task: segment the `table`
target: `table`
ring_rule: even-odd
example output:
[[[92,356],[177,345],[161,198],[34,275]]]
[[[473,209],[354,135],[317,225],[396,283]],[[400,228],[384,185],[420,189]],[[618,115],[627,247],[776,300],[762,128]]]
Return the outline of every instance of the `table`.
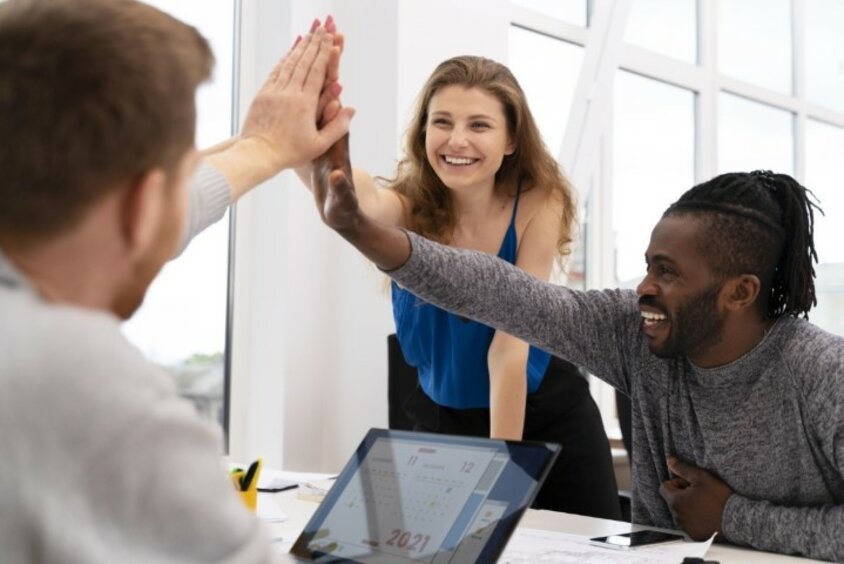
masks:
[[[518,527],[564,532],[571,534],[592,537],[620,533],[643,528],[629,523],[543,510],[527,510]],[[294,541],[318,506],[316,502],[299,500],[296,495],[296,489],[275,494],[259,494],[263,496],[270,496],[288,516],[287,522],[269,524],[271,536],[290,542]],[[807,564],[821,561],[769,553],[738,547],[713,544],[706,556],[707,560],[713,560],[725,564]]]

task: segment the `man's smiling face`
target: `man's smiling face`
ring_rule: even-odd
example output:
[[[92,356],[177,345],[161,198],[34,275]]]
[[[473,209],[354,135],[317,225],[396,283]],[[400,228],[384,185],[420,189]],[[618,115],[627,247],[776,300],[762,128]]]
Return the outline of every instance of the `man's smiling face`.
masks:
[[[664,217],[654,228],[646,255],[647,275],[637,288],[642,319],[642,330],[648,338],[650,351],[663,359],[687,355],[693,360],[704,355],[721,342],[726,314],[719,306],[722,284],[715,276],[706,257],[701,252],[700,238],[704,229],[700,219],[691,215],[674,215]]]

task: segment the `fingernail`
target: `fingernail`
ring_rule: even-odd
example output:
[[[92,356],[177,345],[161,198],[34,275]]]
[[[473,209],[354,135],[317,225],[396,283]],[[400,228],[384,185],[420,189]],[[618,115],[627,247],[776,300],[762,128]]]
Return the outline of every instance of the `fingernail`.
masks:
[[[293,44],[293,47],[296,47],[301,41],[302,40],[302,36],[298,34]]]
[[[320,25],[320,20],[316,17],[312,23],[310,30],[311,33],[315,32]]]

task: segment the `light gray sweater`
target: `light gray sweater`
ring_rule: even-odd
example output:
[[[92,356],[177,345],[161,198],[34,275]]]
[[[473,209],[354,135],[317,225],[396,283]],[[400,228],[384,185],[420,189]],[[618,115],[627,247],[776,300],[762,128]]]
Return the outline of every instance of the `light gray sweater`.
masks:
[[[697,368],[685,358],[666,360],[652,355],[640,327],[641,321],[635,292],[620,290],[578,292],[543,282],[490,255],[442,246],[409,233],[413,253],[407,264],[389,273],[396,281],[424,299],[463,316],[473,318],[514,335],[577,364],[631,396],[633,419],[633,521],[638,523],[676,529],[673,519],[657,488],[669,477],[665,456],[671,454],[718,474],[734,491],[723,512],[724,533],[730,541],[766,550],[840,561],[844,560],[844,340],[804,321],[782,317],[752,351],[728,365],[712,369]]]
[[[170,376],[147,362],[120,334],[118,318],[104,312],[45,303],[0,252],[0,538],[0,563],[110,563],[267,562],[271,557],[271,546],[260,522],[243,508],[222,468],[220,430],[200,420],[191,404],[180,398]],[[203,165],[196,177],[191,199],[190,237],[221,217],[231,198],[225,180],[211,168]]]

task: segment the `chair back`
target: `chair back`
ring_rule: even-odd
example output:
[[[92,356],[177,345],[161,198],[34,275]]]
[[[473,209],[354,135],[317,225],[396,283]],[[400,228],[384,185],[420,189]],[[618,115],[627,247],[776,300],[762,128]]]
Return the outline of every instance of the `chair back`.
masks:
[[[390,429],[403,430],[413,430],[413,421],[409,418],[404,409],[406,400],[415,389],[418,384],[418,377],[416,368],[408,364],[404,357],[396,334],[390,334],[387,339],[388,343],[388,424]]]

